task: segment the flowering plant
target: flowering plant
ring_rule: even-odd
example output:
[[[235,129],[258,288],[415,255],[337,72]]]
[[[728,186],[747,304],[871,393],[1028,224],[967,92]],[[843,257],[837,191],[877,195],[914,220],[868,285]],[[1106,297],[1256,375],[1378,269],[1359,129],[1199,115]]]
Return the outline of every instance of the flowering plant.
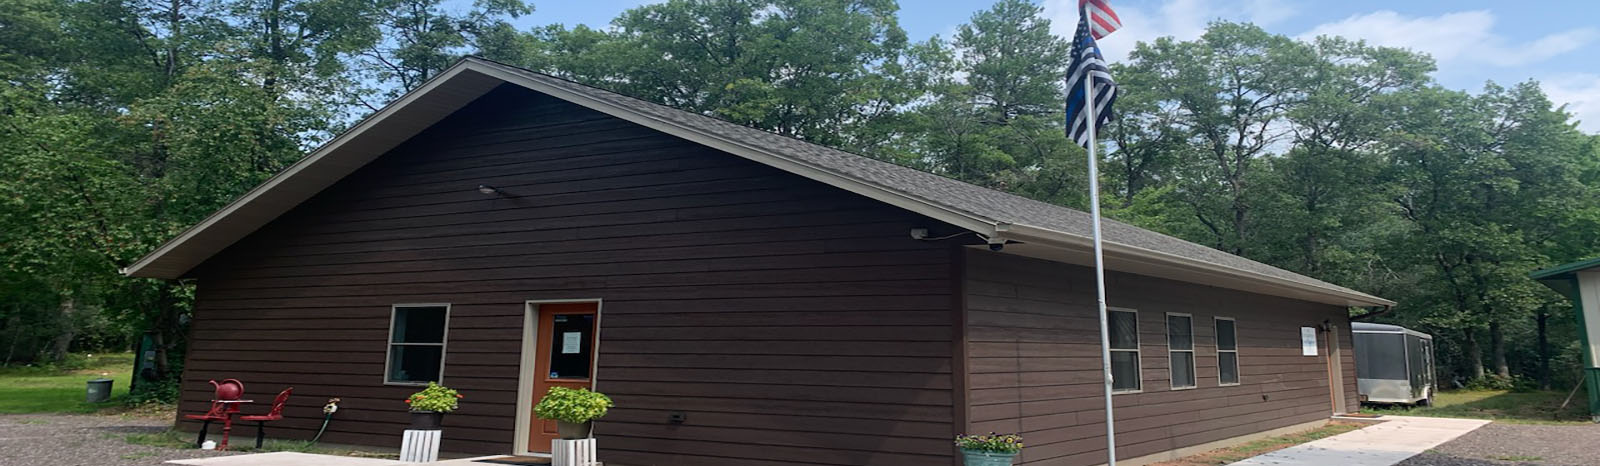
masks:
[[[443,413],[448,413],[458,408],[458,400],[465,397],[455,390],[430,382],[426,388],[410,396],[405,401],[413,411],[431,411]]]
[[[609,408],[613,406],[612,400],[604,394],[593,392],[583,388],[573,389],[562,387],[551,387],[547,394],[538,402],[534,408],[535,415],[542,419],[550,419],[572,423],[583,423],[604,416]]]
[[[958,435],[954,441],[962,450],[997,453],[1018,453],[1023,447],[1022,438],[1016,434],[997,434],[992,432],[985,435]]]

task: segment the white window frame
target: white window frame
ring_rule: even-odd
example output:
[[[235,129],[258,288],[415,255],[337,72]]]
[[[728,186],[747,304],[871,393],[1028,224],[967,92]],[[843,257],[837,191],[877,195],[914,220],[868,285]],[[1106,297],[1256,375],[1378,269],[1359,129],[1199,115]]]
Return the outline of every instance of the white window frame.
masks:
[[[1113,395],[1125,394],[1142,393],[1143,391],[1142,373],[1144,368],[1142,362],[1142,339],[1139,334],[1139,319],[1137,310],[1128,308],[1115,308],[1107,307],[1107,323],[1109,331],[1109,319],[1110,313],[1119,312],[1133,314],[1134,334],[1136,341],[1133,349],[1122,349],[1110,348],[1108,343],[1108,350],[1111,352],[1130,352],[1134,353],[1134,361],[1138,364],[1136,374],[1139,374],[1137,380],[1137,388],[1131,389],[1119,389],[1113,388]]]
[[[1195,345],[1194,324],[1194,318],[1192,314],[1186,313],[1168,312],[1164,314],[1163,328],[1166,335],[1168,349],[1167,354],[1169,361],[1169,390],[1189,390],[1198,388],[1198,377],[1196,371]],[[1172,352],[1188,352],[1190,356],[1191,375],[1196,379],[1194,385],[1180,387],[1175,386]],[[1170,318],[1174,316],[1180,316],[1189,318],[1189,326],[1190,348],[1186,350],[1177,350],[1172,348],[1172,338]]]
[[[1242,373],[1240,369],[1241,363],[1239,359],[1239,338],[1237,321],[1234,317],[1213,316],[1214,346],[1218,355],[1218,386],[1236,386],[1242,384]],[[1224,350],[1220,348],[1220,333],[1217,321],[1228,321],[1233,322],[1234,342],[1234,349],[1230,350]],[[1220,354],[1226,352],[1234,354],[1236,381],[1231,383],[1226,383],[1222,381],[1221,361]]]
[[[450,303],[406,303],[391,305],[391,312],[389,320],[389,329],[385,340],[386,345],[384,371],[382,375],[385,385],[400,386],[426,386],[428,381],[417,382],[413,381],[394,381],[390,380],[392,356],[394,347],[399,346],[438,346],[441,352],[439,374],[437,383],[444,385],[446,354],[447,350],[451,307]],[[428,307],[444,307],[445,316],[443,332],[440,343],[394,343],[394,322],[399,308],[426,308]]]

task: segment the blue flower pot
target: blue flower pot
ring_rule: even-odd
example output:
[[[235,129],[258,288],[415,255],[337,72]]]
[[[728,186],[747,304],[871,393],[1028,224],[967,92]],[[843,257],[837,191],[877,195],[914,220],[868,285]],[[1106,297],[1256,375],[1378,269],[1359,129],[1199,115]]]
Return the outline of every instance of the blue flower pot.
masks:
[[[964,463],[967,466],[1011,466],[1017,453],[1005,453],[970,450],[963,449]]]

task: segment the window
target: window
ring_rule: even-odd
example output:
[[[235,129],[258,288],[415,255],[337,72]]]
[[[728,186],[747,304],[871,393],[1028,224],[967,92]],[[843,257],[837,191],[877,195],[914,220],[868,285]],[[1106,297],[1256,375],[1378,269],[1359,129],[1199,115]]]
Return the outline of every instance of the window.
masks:
[[[392,316],[386,366],[385,383],[398,384],[425,384],[431,381],[441,381],[443,368],[449,305],[397,305],[392,308]]]
[[[1234,319],[1225,317],[1215,317],[1216,342],[1219,370],[1219,385],[1239,385],[1239,364],[1237,346],[1236,323]]]
[[[1172,389],[1194,388],[1196,386],[1192,316],[1186,314],[1168,313],[1167,318],[1167,337],[1169,349],[1169,360]]]
[[[1113,390],[1123,392],[1135,392],[1141,390],[1139,338],[1136,312],[1131,310],[1108,310],[1111,364],[1112,368]]]
[[[588,379],[591,375],[595,321],[595,314],[557,314],[552,317],[552,328],[548,366],[550,379]]]

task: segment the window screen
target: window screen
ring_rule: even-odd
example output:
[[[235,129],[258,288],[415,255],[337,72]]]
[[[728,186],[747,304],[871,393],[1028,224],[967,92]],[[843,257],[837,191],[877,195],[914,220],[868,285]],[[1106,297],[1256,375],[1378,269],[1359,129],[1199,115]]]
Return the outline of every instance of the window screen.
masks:
[[[1126,310],[1108,310],[1111,362],[1114,391],[1137,391],[1141,389],[1139,340],[1136,311]]]
[[[1192,316],[1179,314],[1167,314],[1167,331],[1172,389],[1196,387]]]
[[[442,374],[448,313],[448,306],[440,305],[420,306],[394,306],[388,350],[387,371],[385,381],[389,383],[418,384],[440,380]]]
[[[1239,366],[1237,346],[1236,323],[1232,318],[1215,318],[1217,352],[1219,368],[1219,385],[1233,385],[1239,383]]]

